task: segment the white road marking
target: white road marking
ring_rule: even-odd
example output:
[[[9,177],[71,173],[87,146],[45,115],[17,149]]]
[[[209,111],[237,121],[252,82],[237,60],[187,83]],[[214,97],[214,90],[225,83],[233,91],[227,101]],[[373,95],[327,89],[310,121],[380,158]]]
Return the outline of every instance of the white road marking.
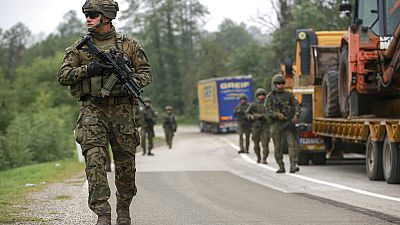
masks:
[[[378,198],[400,202],[400,198],[384,195],[359,189],[350,187],[343,185],[325,181],[313,178],[312,178],[302,175],[287,173],[286,174],[286,175],[307,181],[332,187],[343,190],[345,190],[360,194]],[[241,157],[246,161],[252,164],[254,164],[270,171],[276,172],[276,169],[270,166],[262,164],[257,164],[255,160],[251,159],[247,154],[240,154]],[[237,150],[240,150],[240,147],[230,141],[229,139],[225,138],[220,138],[224,141]]]

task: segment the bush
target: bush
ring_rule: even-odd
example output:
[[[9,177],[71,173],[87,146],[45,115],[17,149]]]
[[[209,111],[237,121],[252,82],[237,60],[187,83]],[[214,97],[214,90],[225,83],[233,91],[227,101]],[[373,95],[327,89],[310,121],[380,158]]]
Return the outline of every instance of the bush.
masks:
[[[44,108],[32,114],[28,113],[21,113],[13,120],[7,129],[4,138],[5,155],[0,157],[8,158],[10,167],[16,167],[41,162],[46,162],[73,157],[74,144],[71,125],[67,126],[67,124],[71,124],[69,116],[65,117],[65,115],[70,115],[70,109],[66,107],[63,108]]]

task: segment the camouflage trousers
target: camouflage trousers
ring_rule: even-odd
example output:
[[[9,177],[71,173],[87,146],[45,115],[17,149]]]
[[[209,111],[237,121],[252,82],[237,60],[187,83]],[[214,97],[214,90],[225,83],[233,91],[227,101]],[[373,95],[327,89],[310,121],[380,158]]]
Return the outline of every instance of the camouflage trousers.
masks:
[[[241,124],[239,121],[238,123],[237,132],[239,136],[239,141],[240,151],[243,151],[248,152],[249,150],[250,139],[251,129],[251,125],[249,124]],[[245,138],[242,137],[245,136]],[[245,141],[245,145],[244,143]]]
[[[148,128],[146,127],[142,127],[140,131],[140,140],[141,140],[140,144],[143,150],[143,154],[147,152],[147,149],[150,153],[153,148],[153,140],[155,136],[154,131],[154,127]],[[148,143],[146,147],[146,137],[148,142]]]
[[[170,149],[172,146],[172,142],[174,134],[174,132],[172,128],[164,128],[164,130],[166,142]]]
[[[110,105],[100,104],[99,105],[86,101],[82,105],[75,132],[76,141],[81,145],[85,159],[86,167],[85,171],[89,186],[89,195],[88,202],[90,209],[98,215],[102,215],[107,213],[111,213],[111,207],[108,201],[110,197],[110,190],[107,178],[106,167],[106,162],[107,146],[110,142],[115,166],[115,179],[117,204],[117,208],[128,207],[137,191],[135,183],[135,150],[139,143],[139,135],[134,123],[133,116],[134,115],[133,108],[130,104]]]
[[[270,132],[270,125],[265,123],[258,126],[253,125],[252,128],[252,139],[254,143],[254,150],[256,154],[258,159],[260,159],[261,155],[260,148],[260,141],[262,146],[263,150],[262,160],[266,160],[269,154],[269,143],[271,135]]]
[[[290,128],[286,126],[281,122],[275,122],[272,127],[272,136],[274,144],[275,152],[275,157],[277,164],[281,167],[285,166],[284,165],[283,158],[283,150],[281,144],[281,142],[282,138],[286,138],[288,146],[288,149],[290,161],[291,166],[297,164],[298,156],[298,151],[297,146],[296,135],[294,131]]]

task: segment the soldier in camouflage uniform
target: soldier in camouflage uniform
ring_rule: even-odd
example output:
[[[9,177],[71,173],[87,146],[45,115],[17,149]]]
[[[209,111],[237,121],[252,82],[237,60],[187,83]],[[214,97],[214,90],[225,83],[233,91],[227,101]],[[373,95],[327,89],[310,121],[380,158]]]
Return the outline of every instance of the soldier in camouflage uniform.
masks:
[[[166,106],[165,108],[165,112],[162,117],[163,123],[163,127],[167,144],[170,150],[172,147],[172,140],[174,135],[174,131],[175,133],[177,129],[177,124],[175,119],[175,115],[173,114],[173,110],[172,106]]]
[[[297,167],[298,154],[297,149],[295,124],[299,122],[298,121],[301,109],[297,100],[292,93],[285,90],[284,88],[285,80],[282,75],[278,74],[273,77],[272,81],[275,86],[275,90],[271,91],[268,95],[266,101],[267,115],[273,118],[272,135],[275,148],[275,157],[276,161],[279,166],[277,173],[285,173],[285,169],[283,161],[283,154],[281,146],[281,140],[283,136],[287,139],[290,162],[290,173],[294,173],[299,171],[299,167]]]
[[[239,134],[239,138],[240,150],[238,153],[249,153],[250,136],[251,130],[251,123],[246,116],[246,110],[248,109],[249,105],[248,101],[247,100],[247,96],[243,93],[240,97],[240,101],[238,105],[235,107],[233,115],[237,118],[237,133]],[[245,136],[245,146],[244,148],[243,137],[243,133]]]
[[[76,141],[81,145],[86,164],[85,171],[89,186],[89,197],[88,202],[90,209],[98,215],[97,225],[111,224],[111,207],[108,201],[110,194],[105,165],[108,142],[111,146],[115,167],[115,177],[117,208],[117,224],[131,224],[129,209],[131,202],[137,191],[135,183],[135,150],[139,143],[139,134],[135,126],[133,105],[138,105],[138,100],[127,94],[119,80],[113,85],[110,93],[102,92],[103,84],[113,77],[109,67],[96,57],[84,51],[76,49],[78,42],[65,50],[65,56],[58,74],[58,80],[61,85],[68,86],[71,94],[81,102],[81,107],[75,130]],[[94,44],[101,50],[107,51],[114,50],[124,54],[131,61],[132,69],[135,73],[129,76],[141,87],[147,86],[152,80],[149,62],[144,51],[134,39],[117,34],[111,22],[115,17],[119,9],[117,2],[110,0],[87,0],[83,5],[82,10],[86,17],[86,22],[89,33],[93,38]]]
[[[256,99],[253,103],[252,102],[246,111],[246,114],[250,121],[252,121],[252,137],[254,144],[254,150],[257,156],[257,163],[262,162],[264,164],[268,164],[266,160],[268,156],[269,152],[270,128],[270,119],[266,116],[264,102],[265,104],[266,91],[262,88],[258,88],[255,93]],[[260,145],[259,146],[260,140],[262,144],[263,152],[262,160],[261,162]]]
[[[153,149],[153,140],[155,136],[154,129],[154,125],[156,124],[157,118],[157,113],[153,107],[152,107],[150,98],[145,98],[144,101],[145,105],[142,111],[143,112],[144,122],[141,129],[141,146],[143,149],[143,155],[147,154],[146,153],[150,156],[151,156],[155,155],[150,151]],[[148,145],[147,144],[148,150],[149,151],[146,151],[146,137],[147,137]]]

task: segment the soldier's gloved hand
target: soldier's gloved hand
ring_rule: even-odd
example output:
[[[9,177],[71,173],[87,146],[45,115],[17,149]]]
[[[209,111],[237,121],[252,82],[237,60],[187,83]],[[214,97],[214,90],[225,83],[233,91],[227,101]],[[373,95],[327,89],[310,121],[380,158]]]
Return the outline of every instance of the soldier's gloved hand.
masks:
[[[87,65],[87,74],[91,77],[96,76],[94,75],[101,76],[106,75],[106,72],[110,72],[108,71],[112,70],[112,67],[104,64],[102,64],[98,62],[92,62]]]
[[[276,113],[275,117],[279,120],[287,120],[287,118],[284,114],[280,113]]]
[[[291,120],[292,123],[294,124],[298,123],[299,119],[299,118],[296,114]]]
[[[251,113],[249,116],[248,114],[248,119],[251,120],[251,121],[255,119],[255,118]]]

